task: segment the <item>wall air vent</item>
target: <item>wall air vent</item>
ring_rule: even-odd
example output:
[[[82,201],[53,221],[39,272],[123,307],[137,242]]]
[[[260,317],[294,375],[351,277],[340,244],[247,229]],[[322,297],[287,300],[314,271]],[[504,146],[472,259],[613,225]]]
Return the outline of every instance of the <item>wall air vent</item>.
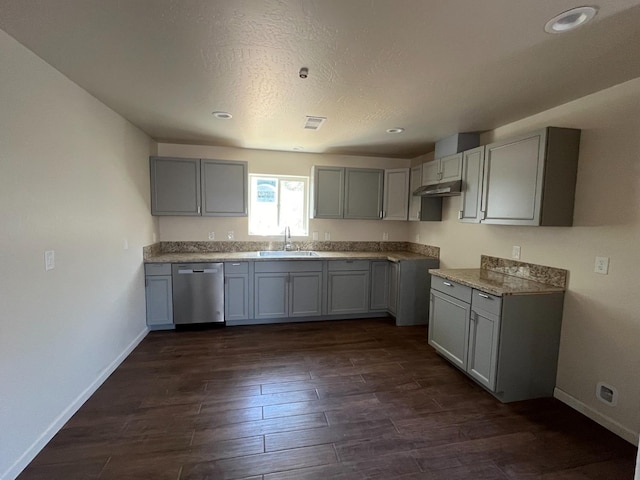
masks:
[[[311,116],[306,116],[305,120],[304,129],[311,130],[317,130],[323,125],[327,118],[323,117]]]

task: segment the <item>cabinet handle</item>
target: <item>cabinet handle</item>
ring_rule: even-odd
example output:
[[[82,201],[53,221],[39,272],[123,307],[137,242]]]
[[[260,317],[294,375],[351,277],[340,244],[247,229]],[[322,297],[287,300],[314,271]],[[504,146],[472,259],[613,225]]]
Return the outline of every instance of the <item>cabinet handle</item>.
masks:
[[[454,286],[450,283],[448,282],[444,282],[443,280],[443,284],[450,287],[452,287]]]
[[[201,212],[201,207],[199,204],[197,208],[197,213],[200,214]]]
[[[490,299],[491,297],[489,295],[481,293],[478,293],[478,296],[486,299]]]
[[[384,215],[384,212],[381,210],[379,213],[379,218],[380,218],[382,219]]]
[[[232,266],[239,266],[242,264],[238,263],[232,263]]]
[[[481,214],[481,218],[482,220],[486,219],[486,211],[481,211],[480,214]]]
[[[463,217],[463,211],[461,210],[459,210],[458,215],[458,219],[462,219]]]

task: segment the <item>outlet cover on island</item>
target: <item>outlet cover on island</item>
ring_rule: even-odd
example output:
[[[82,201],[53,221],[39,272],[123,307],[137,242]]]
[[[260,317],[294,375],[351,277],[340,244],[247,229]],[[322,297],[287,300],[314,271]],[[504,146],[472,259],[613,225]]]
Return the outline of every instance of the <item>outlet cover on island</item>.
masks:
[[[519,260],[521,256],[521,247],[519,246],[513,246],[512,249],[512,258],[515,259]]]
[[[215,240],[215,233],[214,231],[210,231],[209,233],[208,231],[208,239],[211,240]]]
[[[228,240],[234,240],[234,231],[229,231],[228,230],[227,235]]]
[[[596,257],[595,260],[595,265],[594,269],[595,273],[601,274],[605,274],[604,275],[608,274],[609,262],[609,257]]]

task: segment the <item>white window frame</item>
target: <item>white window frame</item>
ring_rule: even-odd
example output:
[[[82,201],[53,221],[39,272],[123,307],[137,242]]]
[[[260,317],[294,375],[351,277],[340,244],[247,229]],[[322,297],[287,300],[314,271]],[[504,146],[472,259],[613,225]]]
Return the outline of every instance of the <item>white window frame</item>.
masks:
[[[278,224],[281,214],[280,196],[281,181],[290,181],[292,180],[302,182],[304,191],[303,199],[303,232],[297,231],[292,231],[291,236],[309,236],[309,176],[285,175],[267,174],[249,173],[249,191],[248,224],[248,236],[260,236],[264,237],[271,236],[283,235],[286,225],[279,225],[277,230],[275,229],[269,232],[252,232],[252,215],[253,193],[254,178],[274,179],[277,180],[278,190],[277,196],[278,200],[277,205]]]

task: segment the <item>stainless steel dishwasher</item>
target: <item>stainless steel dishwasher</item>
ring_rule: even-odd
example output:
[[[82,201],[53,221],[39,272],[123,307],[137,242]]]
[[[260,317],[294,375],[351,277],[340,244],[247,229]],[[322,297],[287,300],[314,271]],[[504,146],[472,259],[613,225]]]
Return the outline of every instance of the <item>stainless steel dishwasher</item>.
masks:
[[[172,264],[173,312],[174,324],[178,325],[212,323],[224,324],[224,274],[223,263],[189,263],[185,264]]]

